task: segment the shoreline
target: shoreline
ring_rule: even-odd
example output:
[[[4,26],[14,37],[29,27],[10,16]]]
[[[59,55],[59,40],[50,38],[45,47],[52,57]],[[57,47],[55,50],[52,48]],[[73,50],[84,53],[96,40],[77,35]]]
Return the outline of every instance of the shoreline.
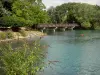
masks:
[[[22,35],[18,33],[20,32],[12,32],[14,31],[10,32],[13,34],[13,38],[8,39],[8,38],[1,40],[0,38],[0,42],[6,42],[16,40],[26,39],[31,38],[40,37],[40,38],[47,35],[46,33],[43,33],[39,31],[25,31],[26,36],[22,36]],[[3,30],[2,32],[4,33]],[[1,32],[0,31],[0,33],[1,33]],[[5,31],[5,33],[6,33],[6,32]],[[17,35],[18,34],[20,35]]]

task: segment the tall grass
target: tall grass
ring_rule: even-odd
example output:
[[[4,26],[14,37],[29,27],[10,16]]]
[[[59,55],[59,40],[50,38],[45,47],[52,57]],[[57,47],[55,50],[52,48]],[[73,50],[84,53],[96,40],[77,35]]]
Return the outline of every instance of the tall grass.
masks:
[[[1,69],[3,73],[0,75],[36,75],[36,72],[40,70],[43,66],[44,65],[43,62],[44,56],[45,58],[44,52],[45,51],[41,50],[41,46],[40,46],[39,42],[35,42],[37,41],[33,42],[33,44],[31,44],[31,46],[26,42],[21,46],[23,47],[13,48],[12,47],[10,43],[7,43],[7,45],[2,45],[4,46],[0,48],[0,64],[3,64],[1,65],[0,66],[0,71]]]
[[[15,36],[13,35],[12,31],[6,31],[4,32],[0,32],[0,40],[11,39]]]

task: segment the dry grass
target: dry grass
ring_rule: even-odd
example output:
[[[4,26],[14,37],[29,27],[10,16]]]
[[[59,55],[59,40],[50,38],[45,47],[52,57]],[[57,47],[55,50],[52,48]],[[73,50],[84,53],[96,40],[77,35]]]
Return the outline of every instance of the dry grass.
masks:
[[[5,41],[9,39],[9,40],[13,39],[17,39],[28,38],[31,36],[34,37],[39,36],[37,37],[44,36],[47,34],[37,31],[27,31],[21,30],[20,32],[6,31],[0,31],[0,40],[4,40]]]

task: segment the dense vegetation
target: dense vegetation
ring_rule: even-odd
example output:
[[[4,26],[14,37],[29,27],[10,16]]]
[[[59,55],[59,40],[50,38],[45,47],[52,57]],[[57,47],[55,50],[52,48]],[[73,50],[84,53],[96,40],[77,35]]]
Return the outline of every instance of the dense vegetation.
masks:
[[[42,70],[43,66],[44,66],[44,62],[43,60],[45,56],[45,50],[40,49],[43,48],[39,43],[39,41],[36,41],[32,43],[20,41],[19,45],[18,43],[16,47],[13,47],[11,42],[5,43],[0,44],[0,75],[36,75],[37,72],[41,70]]]
[[[46,12],[44,4],[43,5],[42,0],[0,0],[0,27],[21,27],[28,26],[28,27],[36,25],[43,23],[52,23],[56,24],[69,23],[76,23],[81,26],[80,27],[80,28],[89,29],[100,29],[100,7],[96,5],[91,5],[83,3],[66,3],[56,7],[55,8],[53,7],[49,8]],[[7,45],[2,44],[2,47],[0,47],[0,74],[5,75],[35,75],[37,71],[38,71],[42,68],[44,63],[43,64],[43,59],[45,56],[45,52],[42,50],[40,49],[42,48],[35,40],[33,44],[29,44],[25,42],[24,44],[17,48],[14,48],[10,45],[12,44],[7,43]],[[13,34],[9,31],[1,33],[0,34],[1,35],[0,38],[1,40],[5,40],[7,36],[8,40],[9,38],[13,38]],[[22,31],[20,31],[20,33],[22,36],[26,36],[24,32]]]
[[[90,29],[95,29],[100,28],[100,7],[96,5],[92,5],[84,3],[65,3],[61,5],[54,8],[55,7],[51,7],[48,9],[48,13],[51,20],[48,22],[53,23],[73,23],[74,22],[80,25],[81,28]]]
[[[46,23],[48,19],[48,16],[45,10],[44,10],[45,8],[44,3],[43,5],[42,0],[0,0],[0,27],[18,27],[27,26],[31,26],[36,25],[42,23]]]
[[[78,24],[81,28],[90,29],[100,29],[100,24],[99,26],[100,20],[100,6],[87,4],[85,3],[65,3],[59,6],[54,7],[50,7],[46,12],[45,7],[45,6],[42,2],[42,0],[0,0],[0,27],[17,27],[30,26],[37,25],[43,23],[58,23],[56,24],[61,23],[74,23],[74,22]]]

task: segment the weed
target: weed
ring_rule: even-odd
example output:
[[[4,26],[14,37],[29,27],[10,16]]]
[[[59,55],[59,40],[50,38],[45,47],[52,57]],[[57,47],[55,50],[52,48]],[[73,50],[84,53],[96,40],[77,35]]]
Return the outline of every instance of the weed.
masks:
[[[0,67],[4,72],[6,75],[35,75],[37,71],[39,71],[43,66],[43,62],[42,64],[44,56],[43,54],[43,50],[40,49],[40,45],[37,45],[40,43],[35,42],[30,46],[29,44],[25,42],[22,47],[20,47],[13,49],[12,46],[8,43],[5,47],[5,45],[1,48],[0,49],[1,54],[0,57],[0,62],[4,65],[0,65]]]

